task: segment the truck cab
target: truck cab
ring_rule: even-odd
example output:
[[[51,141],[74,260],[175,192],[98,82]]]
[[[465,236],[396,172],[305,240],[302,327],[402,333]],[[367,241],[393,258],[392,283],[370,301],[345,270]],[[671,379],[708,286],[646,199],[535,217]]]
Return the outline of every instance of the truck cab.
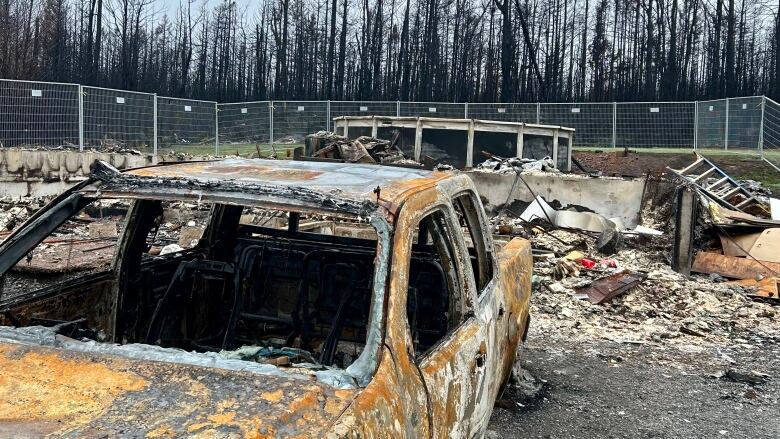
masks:
[[[69,190],[29,219],[0,244],[0,312],[0,365],[8,376],[0,385],[0,433],[13,429],[50,434],[183,434],[330,437],[471,437],[484,435],[494,402],[508,376],[529,321],[531,259],[529,242],[515,238],[496,253],[488,221],[470,179],[463,174],[356,164],[230,159],[223,161],[175,164],[120,172],[101,162],[94,166],[91,179]],[[69,385],[60,378],[67,372],[80,371],[94,379]],[[165,401],[188,406],[182,413],[154,409]],[[13,397],[22,384],[30,392],[24,400]]]

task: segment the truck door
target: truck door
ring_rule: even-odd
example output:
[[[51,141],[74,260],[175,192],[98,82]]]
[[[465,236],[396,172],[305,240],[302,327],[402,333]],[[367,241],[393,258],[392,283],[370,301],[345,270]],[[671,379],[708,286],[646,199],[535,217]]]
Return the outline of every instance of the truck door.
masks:
[[[433,437],[471,437],[480,432],[480,425],[474,419],[486,416],[477,404],[487,396],[486,369],[487,340],[484,324],[475,312],[475,285],[468,262],[463,237],[451,206],[441,206],[432,210],[419,221],[417,242],[412,248],[408,276],[407,316],[415,360],[426,387]]]
[[[483,397],[475,401],[475,408],[472,424],[475,431],[486,431],[493,404],[500,388],[506,377],[507,362],[514,358],[514,352],[508,352],[509,318],[507,308],[506,299],[494,274],[496,263],[493,252],[492,241],[483,209],[473,191],[468,190],[459,193],[451,199],[459,224],[464,236],[469,258],[468,268],[471,272],[475,281],[477,296],[475,307],[475,313],[478,319],[483,324],[487,342],[485,361],[485,388],[481,394]]]

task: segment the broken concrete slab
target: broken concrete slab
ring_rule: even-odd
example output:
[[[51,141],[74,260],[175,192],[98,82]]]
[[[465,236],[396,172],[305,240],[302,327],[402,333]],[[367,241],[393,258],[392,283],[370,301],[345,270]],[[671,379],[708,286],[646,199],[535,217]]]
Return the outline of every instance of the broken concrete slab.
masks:
[[[570,174],[558,174],[534,172],[525,172],[521,174],[531,190],[519,183],[515,184],[516,177],[515,173],[495,173],[470,171],[466,173],[473,181],[482,200],[488,214],[494,214],[516,202],[529,203],[533,202],[535,194],[542,197],[550,203],[562,206],[562,210],[571,207],[594,212],[606,218],[620,218],[629,229],[635,227],[638,223],[645,184],[645,178],[628,179],[609,177],[593,177]]]

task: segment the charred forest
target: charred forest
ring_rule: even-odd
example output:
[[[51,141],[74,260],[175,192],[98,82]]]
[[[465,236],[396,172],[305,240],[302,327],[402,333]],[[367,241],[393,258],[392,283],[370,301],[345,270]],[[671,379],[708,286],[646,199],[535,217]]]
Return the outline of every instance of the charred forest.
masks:
[[[757,94],[780,97],[780,17],[777,0],[262,0],[258,2],[130,0],[0,0],[0,78],[69,82],[226,102],[271,99],[322,100],[393,100],[471,102],[537,102],[664,100],[708,99]]]

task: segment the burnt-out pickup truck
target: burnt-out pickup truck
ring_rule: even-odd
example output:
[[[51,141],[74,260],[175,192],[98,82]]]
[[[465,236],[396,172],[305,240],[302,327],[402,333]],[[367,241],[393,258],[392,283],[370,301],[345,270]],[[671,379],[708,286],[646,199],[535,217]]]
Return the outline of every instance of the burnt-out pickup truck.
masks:
[[[0,244],[0,436],[111,437],[478,437],[484,435],[494,402],[510,374],[518,345],[528,329],[531,262],[529,242],[515,238],[496,252],[478,194],[467,175],[395,167],[324,162],[231,159],[220,161],[154,166],[121,172],[96,161],[90,179],[68,190],[22,224]]]

